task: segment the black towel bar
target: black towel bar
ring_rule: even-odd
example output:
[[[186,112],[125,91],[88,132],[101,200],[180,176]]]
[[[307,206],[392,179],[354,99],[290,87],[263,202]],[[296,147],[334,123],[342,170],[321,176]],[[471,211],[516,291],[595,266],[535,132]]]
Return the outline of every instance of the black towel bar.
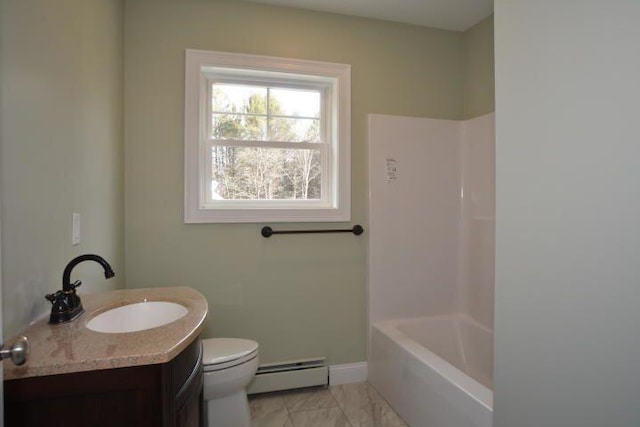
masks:
[[[363,227],[359,225],[355,225],[350,229],[333,229],[311,230],[294,230],[274,231],[270,226],[266,226],[261,229],[261,233],[263,237],[267,238],[275,234],[300,234],[323,233],[352,233],[357,236],[361,235],[364,231]]]

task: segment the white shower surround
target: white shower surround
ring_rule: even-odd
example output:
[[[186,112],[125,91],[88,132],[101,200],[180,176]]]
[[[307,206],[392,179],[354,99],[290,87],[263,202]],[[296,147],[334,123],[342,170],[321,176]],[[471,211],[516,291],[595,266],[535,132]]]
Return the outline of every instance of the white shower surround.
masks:
[[[460,143],[461,130],[460,122],[454,121],[391,116],[369,115],[369,313],[370,325],[382,320],[452,313],[456,311],[457,291],[461,202]],[[396,181],[388,181],[386,174],[386,159],[394,161],[397,168]]]
[[[431,395],[423,395],[425,400],[437,398],[438,393],[458,392],[455,408],[460,408],[459,416],[474,413],[484,414],[477,422],[471,417],[469,425],[482,427],[491,425],[492,390],[484,386],[467,388],[454,378],[468,375],[453,367],[451,375],[441,370],[442,366],[454,367],[455,361],[442,357],[415,357],[417,348],[421,347],[420,354],[434,354],[433,350],[387,326],[399,319],[423,319],[433,326],[438,315],[467,320],[492,333],[493,328],[494,240],[494,197],[495,191],[494,168],[494,113],[469,120],[461,121],[376,115],[369,115],[369,312],[369,379],[382,395],[397,406],[399,395],[411,396],[411,388],[434,391]],[[440,406],[407,398],[411,403],[395,409],[408,419],[421,420],[426,406],[435,411]],[[460,420],[449,410],[430,414],[430,427],[451,426]],[[414,375],[418,366],[438,375],[443,388],[434,390],[433,383],[424,382],[430,375]],[[474,342],[466,342],[463,333],[458,341],[460,351],[474,346]],[[484,365],[492,365],[492,343],[485,343],[482,347],[489,348]],[[395,179],[388,177],[389,161],[396,168]],[[390,345],[379,346],[379,342],[394,342],[395,350],[389,353]],[[489,368],[485,374],[490,378],[492,374]],[[474,390],[483,390],[480,395],[474,394]],[[372,334],[376,334],[376,342],[372,343]],[[467,383],[477,382],[469,376]],[[382,337],[393,330],[392,336]]]

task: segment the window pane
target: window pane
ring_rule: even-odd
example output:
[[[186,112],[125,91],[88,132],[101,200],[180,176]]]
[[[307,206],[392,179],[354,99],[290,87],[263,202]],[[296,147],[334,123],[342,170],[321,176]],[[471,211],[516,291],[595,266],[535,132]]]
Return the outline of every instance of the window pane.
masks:
[[[317,118],[320,118],[320,92],[316,90],[304,90],[292,89],[272,88],[270,91],[270,104],[269,106],[271,115],[280,115]]]
[[[244,113],[249,113],[266,115],[267,111],[266,105],[267,93],[267,89],[263,87],[247,85],[240,85],[216,83],[212,85],[211,99],[213,112]]]
[[[212,170],[211,183],[211,199],[216,200],[282,200],[305,199],[318,200],[321,196],[321,155],[319,150],[262,148],[246,147],[214,146],[211,151]]]
[[[269,126],[270,140],[276,141],[297,142],[320,142],[320,137],[319,126],[320,124],[318,119],[300,119],[278,118],[271,118],[269,121]]]
[[[241,114],[219,114],[213,113],[212,118],[211,137],[215,139],[222,139],[251,140],[262,141],[267,139],[267,122],[266,117],[239,115]]]

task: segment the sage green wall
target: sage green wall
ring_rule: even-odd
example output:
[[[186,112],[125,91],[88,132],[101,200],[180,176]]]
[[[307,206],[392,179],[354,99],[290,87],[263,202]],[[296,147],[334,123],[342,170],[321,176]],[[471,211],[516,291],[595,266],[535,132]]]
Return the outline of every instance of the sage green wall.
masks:
[[[464,118],[469,119],[495,111],[494,45],[494,25],[493,14],[468,30],[464,33],[465,67],[464,110]]]
[[[83,292],[122,287],[124,282],[123,187],[123,7],[122,0],[2,0],[0,17],[2,79],[1,120],[2,268],[4,337],[14,334],[49,309],[43,295],[60,288],[63,268],[73,256],[89,252],[101,254],[111,262],[117,277],[106,282],[99,268],[85,263],[78,268],[78,275],[84,282]],[[82,243],[77,246],[71,246],[71,212],[82,214]]]
[[[305,235],[262,238],[258,232],[263,224],[183,224],[183,156],[184,52],[187,48],[250,53],[352,64],[352,223],[367,226],[366,114],[375,113],[454,119],[463,118],[464,61],[463,34],[393,23],[233,1],[161,0],[137,0],[125,2],[126,119],[125,162],[127,287],[189,285],[203,293],[209,301],[210,313],[203,336],[241,336],[260,342],[262,362],[325,355],[331,364],[363,361],[366,357],[366,257],[367,235]],[[328,226],[324,224],[285,225],[281,228]]]

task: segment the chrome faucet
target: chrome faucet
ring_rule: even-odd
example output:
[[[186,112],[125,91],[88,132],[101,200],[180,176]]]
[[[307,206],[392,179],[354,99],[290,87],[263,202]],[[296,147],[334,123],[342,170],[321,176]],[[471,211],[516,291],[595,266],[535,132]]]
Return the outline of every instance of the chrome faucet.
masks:
[[[52,303],[52,308],[49,323],[61,323],[73,320],[81,315],[84,311],[80,298],[76,293],[76,288],[83,284],[79,280],[72,283],[70,278],[73,268],[80,263],[84,261],[94,261],[98,263],[103,267],[106,280],[115,276],[115,274],[107,261],[98,255],[86,254],[77,257],[71,260],[64,269],[62,281],[62,289],[52,294],[48,294],[44,297]]]

